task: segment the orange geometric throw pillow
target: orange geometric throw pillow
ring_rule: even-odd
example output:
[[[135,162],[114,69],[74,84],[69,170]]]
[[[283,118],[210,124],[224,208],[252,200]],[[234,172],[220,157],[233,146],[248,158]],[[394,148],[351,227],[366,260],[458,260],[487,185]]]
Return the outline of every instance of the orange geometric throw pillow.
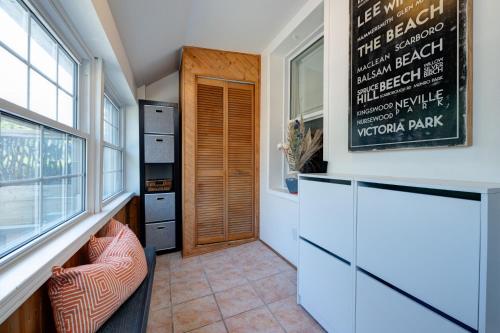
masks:
[[[104,231],[105,237],[113,237],[117,236],[120,231],[126,226],[114,218],[111,218],[109,222],[107,224]]]
[[[97,259],[104,251],[110,244],[114,239],[114,237],[96,237],[92,235],[88,243],[87,247],[87,251],[88,259],[89,263],[94,263]]]
[[[103,324],[139,286],[147,274],[147,265],[143,249],[137,238],[128,227],[124,228],[98,258],[94,264],[84,265],[71,268],[54,267],[52,276],[48,283],[48,291],[52,306],[57,331],[61,333],[65,332],[78,333],[96,332]]]

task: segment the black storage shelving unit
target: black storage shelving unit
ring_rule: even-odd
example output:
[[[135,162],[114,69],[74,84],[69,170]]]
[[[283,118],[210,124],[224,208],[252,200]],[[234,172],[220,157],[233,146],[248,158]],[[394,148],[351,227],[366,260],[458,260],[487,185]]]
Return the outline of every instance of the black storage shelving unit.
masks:
[[[181,250],[182,246],[181,182],[180,143],[180,121],[178,104],[146,100],[139,100],[140,169],[141,209],[141,243],[148,246],[155,246],[158,252],[169,252]]]

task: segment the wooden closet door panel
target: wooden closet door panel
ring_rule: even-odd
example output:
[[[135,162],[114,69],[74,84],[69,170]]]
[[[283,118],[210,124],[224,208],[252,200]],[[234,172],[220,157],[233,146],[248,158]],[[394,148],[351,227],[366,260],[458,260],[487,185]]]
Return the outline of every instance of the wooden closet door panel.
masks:
[[[196,176],[195,187],[196,215],[195,236],[197,245],[206,244],[224,241],[226,237],[225,224],[225,201],[224,190],[225,186],[224,139],[224,85],[221,81],[198,79],[196,91],[197,96],[196,117]]]
[[[254,191],[254,172],[255,168],[254,153],[255,149],[254,126],[254,86],[246,84],[227,83],[227,90],[227,170],[227,224],[228,240],[236,240],[254,237],[254,202],[255,198]]]

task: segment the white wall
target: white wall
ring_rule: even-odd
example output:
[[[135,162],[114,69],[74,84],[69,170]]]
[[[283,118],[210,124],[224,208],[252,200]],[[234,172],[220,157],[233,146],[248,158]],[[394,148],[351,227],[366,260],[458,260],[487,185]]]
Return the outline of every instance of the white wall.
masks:
[[[179,101],[179,72],[177,71],[157,81],[145,86],[145,95],[146,99],[150,100],[167,102],[178,103]]]
[[[298,47],[312,34],[316,32],[323,22],[323,8],[321,0],[310,0],[275,38],[262,54],[261,105],[261,165],[260,184],[261,188],[260,213],[260,238],[296,266],[298,253],[297,242],[298,216],[298,198],[282,189],[283,157],[276,147],[283,139],[284,124],[285,118],[284,110],[286,106],[284,92],[286,88],[285,75],[285,60],[288,54]]]
[[[326,99],[327,143],[329,162],[329,172],[410,177],[500,182],[500,131],[498,127],[500,123],[500,66],[495,64],[500,57],[500,41],[498,37],[499,23],[496,15],[500,10],[500,2],[474,2],[474,75],[473,146],[465,148],[446,148],[354,153],[348,152],[348,100],[349,46],[349,1],[341,0],[325,0],[325,44],[328,48],[325,52],[326,62],[324,67],[329,69]],[[270,161],[275,160],[278,153],[271,143],[277,132],[283,134],[282,124],[277,124],[271,120],[278,118],[275,114],[285,110],[271,107],[271,100],[276,100],[277,96],[269,96],[277,79],[272,77],[269,64],[273,50],[277,49],[279,44],[285,42],[300,19],[307,17],[307,11],[319,1],[310,0],[287,27],[279,34],[262,55],[262,71],[261,186],[261,238],[293,263],[296,263],[297,247],[296,237],[292,237],[298,225],[298,203],[285,194],[270,189],[268,176],[274,172],[269,170]]]
[[[139,115],[138,104],[125,107],[125,115],[126,119],[125,124],[125,154],[124,158],[125,168],[125,183],[127,191],[133,192],[138,196],[140,193],[140,187],[139,180],[140,182],[139,139]]]

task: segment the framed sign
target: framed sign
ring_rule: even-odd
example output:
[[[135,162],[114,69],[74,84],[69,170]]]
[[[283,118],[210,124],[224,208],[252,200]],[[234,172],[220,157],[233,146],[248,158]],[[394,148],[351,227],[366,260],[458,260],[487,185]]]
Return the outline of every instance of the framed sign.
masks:
[[[349,151],[468,145],[472,143],[472,4],[472,0],[351,0]]]

